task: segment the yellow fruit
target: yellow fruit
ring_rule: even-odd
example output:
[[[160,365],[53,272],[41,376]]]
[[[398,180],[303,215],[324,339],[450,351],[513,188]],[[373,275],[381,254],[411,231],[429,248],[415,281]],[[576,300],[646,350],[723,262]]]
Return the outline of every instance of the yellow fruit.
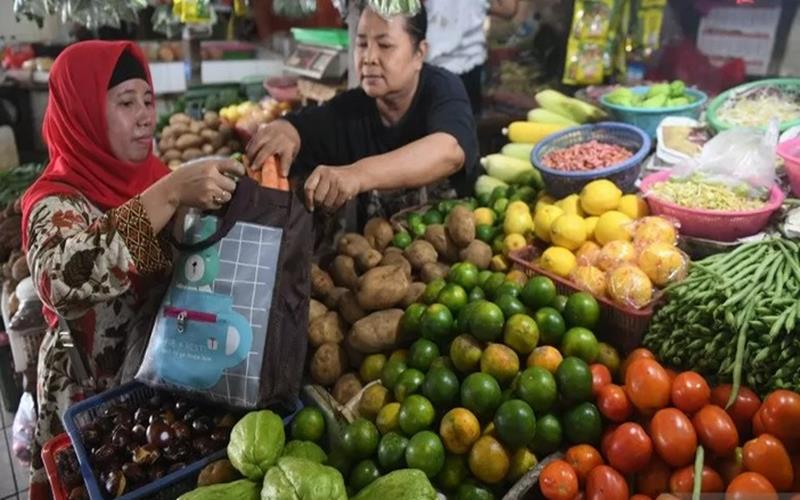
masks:
[[[555,205],[562,209],[565,213],[570,214],[577,215],[583,217],[585,214],[582,208],[581,208],[579,195],[575,194],[572,194],[561,200],[555,202]]]
[[[464,454],[468,452],[472,446],[481,437],[481,432],[480,423],[473,413],[464,408],[454,408],[445,414],[441,422],[439,432],[444,445],[450,453],[460,454]]]
[[[643,248],[653,243],[661,242],[673,245],[677,245],[677,230],[674,224],[662,217],[658,216],[648,216],[636,222],[633,235],[634,243],[638,248]]]
[[[377,429],[383,434],[399,429],[398,420],[399,412],[401,408],[401,404],[397,402],[393,402],[386,405],[379,411],[375,421]]]
[[[508,480],[514,482],[518,480],[534,467],[535,467],[538,461],[536,457],[528,448],[522,447],[515,451],[511,459],[510,469],[508,475]]]
[[[639,219],[649,215],[649,208],[646,202],[642,198],[637,195],[631,194],[622,196],[620,200],[617,210],[627,215],[633,219]]]
[[[513,270],[506,275],[506,281],[519,284],[520,286],[524,286],[527,283],[528,279],[527,275],[523,271],[517,270]]]
[[[475,223],[477,225],[493,225],[496,220],[496,215],[494,211],[488,208],[483,207],[475,209],[474,213]]]
[[[570,275],[577,265],[576,259],[574,254],[565,248],[553,246],[544,251],[541,257],[540,262],[542,268],[559,276],[566,277]]]
[[[530,213],[530,208],[526,202],[519,200],[517,200],[512,202],[507,206],[506,213],[511,212],[519,211],[523,212]]]
[[[489,422],[482,431],[481,436],[490,436],[494,438],[496,438],[496,431],[495,426],[493,422]]]
[[[558,349],[552,346],[541,346],[534,349],[527,359],[527,367],[540,367],[550,372],[550,373],[555,374],[563,359],[562,355]]]
[[[683,279],[686,275],[688,266],[686,256],[676,247],[667,243],[659,242],[650,245],[644,248],[639,255],[637,262],[639,266],[656,286],[662,287],[676,281]]]
[[[518,208],[512,211],[507,211],[504,218],[503,225],[504,233],[508,235],[513,234],[524,234],[533,230],[534,222],[530,213],[526,206],[525,210]]]
[[[488,484],[495,484],[501,482],[506,476],[510,468],[510,457],[508,452],[499,441],[491,436],[485,435],[475,443],[470,451],[468,461],[469,467],[474,476],[481,481]]]
[[[554,204],[556,200],[552,196],[545,194],[544,191],[540,192],[533,211],[538,212],[541,207]]]
[[[495,255],[490,262],[490,269],[495,272],[505,272],[510,268],[508,261],[505,256],[501,255]]]
[[[618,206],[623,192],[612,182],[606,179],[599,179],[591,182],[584,187],[580,194],[581,207],[587,214],[599,216],[610,210],[615,210]]]
[[[613,241],[602,247],[596,258],[594,265],[604,272],[608,272],[621,265],[626,264],[632,264],[636,262],[636,251],[633,245],[629,242],[616,240],[618,241]]]
[[[520,367],[519,358],[515,351],[504,344],[496,343],[490,343],[483,351],[480,361],[480,368],[481,372],[489,374],[502,384],[510,382],[518,372]]]
[[[652,299],[653,291],[652,283],[646,274],[636,266],[631,264],[626,264],[616,268],[610,272],[607,278],[608,282],[607,286],[609,296],[617,303],[624,306],[635,308],[640,308],[645,306]]]
[[[595,240],[595,231],[596,227],[599,217],[597,216],[591,216],[584,219],[584,221],[586,228],[587,239],[591,240]]]
[[[564,211],[560,208],[554,205],[544,205],[539,209],[537,209],[534,219],[534,230],[537,237],[543,241],[550,242],[550,231],[552,223],[559,217],[564,214]]]
[[[508,255],[510,252],[519,250],[527,246],[527,241],[523,235],[519,234],[508,234],[503,241],[504,243],[505,254]]]
[[[587,241],[576,251],[576,258],[578,265],[594,265],[601,251],[601,247],[596,243],[592,241]]]
[[[552,223],[550,231],[551,240],[553,244],[572,250],[578,249],[586,240],[586,229],[584,221],[580,216],[572,214],[566,213],[559,217]]]
[[[577,287],[598,297],[604,296],[606,292],[606,278],[605,273],[595,266],[588,265],[578,266],[570,277]]]
[[[604,245],[612,241],[631,241],[631,230],[630,226],[632,219],[626,215],[620,212],[612,210],[601,215],[597,223],[594,234],[596,240],[600,245]]]

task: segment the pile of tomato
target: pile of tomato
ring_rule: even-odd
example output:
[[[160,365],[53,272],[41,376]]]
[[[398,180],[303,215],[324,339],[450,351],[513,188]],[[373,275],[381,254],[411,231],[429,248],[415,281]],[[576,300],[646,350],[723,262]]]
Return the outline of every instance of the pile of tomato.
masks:
[[[727,405],[733,388],[729,384],[712,388],[700,374],[690,371],[678,373],[662,366],[647,349],[637,349],[620,366],[619,380],[623,385],[613,384],[610,372],[593,371],[593,388],[599,409],[607,425],[600,443],[578,445],[568,449],[563,459],[553,460],[544,467],[539,478],[539,487],[543,495],[550,500],[581,498],[595,500],[675,498],[693,491],[696,461],[699,453],[701,458],[701,492],[706,493],[727,493],[730,498],[778,498],[778,492],[800,492],[800,394],[785,390],[778,390],[766,396],[762,402],[756,393],[745,387],[740,388],[732,405]]]

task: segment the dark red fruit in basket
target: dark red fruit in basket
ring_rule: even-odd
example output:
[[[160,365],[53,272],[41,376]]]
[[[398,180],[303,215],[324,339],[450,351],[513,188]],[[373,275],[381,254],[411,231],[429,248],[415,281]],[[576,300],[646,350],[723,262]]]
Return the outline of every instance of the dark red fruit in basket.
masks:
[[[195,433],[203,435],[208,435],[211,431],[213,427],[213,422],[211,418],[207,416],[201,416],[192,421],[192,429]]]
[[[151,409],[144,407],[140,407],[142,408],[137,409],[134,415],[134,420],[136,424],[147,425],[150,423],[150,418],[153,413]]]
[[[173,423],[171,427],[174,434],[175,439],[179,441],[186,441],[190,440],[192,436],[192,432],[190,426],[186,423],[182,421],[178,421]]]
[[[171,409],[166,409],[168,410],[164,410],[161,414],[161,418],[166,424],[171,425],[177,421],[175,414]]]
[[[149,479],[151,483],[157,480],[162,478],[166,473],[166,466],[160,463],[154,465],[150,470],[149,475]]]
[[[172,429],[167,424],[162,421],[156,421],[149,425],[146,432],[148,444],[161,448],[169,446],[172,442],[174,437]]]
[[[202,415],[202,410],[197,407],[191,407],[185,412],[183,419],[187,422],[191,422],[197,418]]]
[[[146,482],[147,476],[143,468],[139,465],[135,463],[127,463],[122,466],[122,471],[126,478],[132,483],[138,484],[142,484]]]
[[[105,482],[105,489],[108,494],[115,498],[121,496],[126,492],[127,482],[125,475],[119,469],[111,472]]]
[[[132,440],[131,435],[129,428],[123,425],[117,425],[114,430],[112,434],[111,440],[111,444],[116,448],[121,449],[127,449],[129,445]]]
[[[169,461],[174,462],[187,462],[191,460],[192,456],[192,450],[188,444],[183,444],[181,443],[164,449],[164,455]]]
[[[228,427],[218,427],[213,430],[210,436],[212,440],[218,443],[226,443],[229,441],[231,429]]]
[[[140,424],[136,424],[131,430],[131,434],[133,441],[139,444],[145,444],[147,440],[146,428],[145,425]]]
[[[87,448],[92,449],[98,446],[102,443],[102,437],[95,425],[91,424],[87,424],[81,431],[81,439],[84,444]]]
[[[72,488],[69,493],[68,500],[89,500],[88,494],[84,486],[77,486],[79,487]]]
[[[126,409],[122,410],[118,410],[118,413],[114,416],[113,420],[114,426],[123,426],[127,428],[131,428],[134,423],[133,416],[129,410]]]
[[[152,465],[160,458],[161,454],[157,448],[151,445],[146,445],[138,448],[134,451],[133,458],[134,463],[142,465]]]
[[[183,418],[188,410],[192,407],[191,403],[186,400],[180,399],[175,402],[173,409],[174,413],[180,418]]]
[[[194,438],[192,445],[194,449],[201,457],[205,457],[212,454],[216,449],[215,443],[209,438],[204,436]]]
[[[164,400],[161,394],[157,393],[148,400],[147,405],[150,409],[155,410],[159,410],[162,405]]]
[[[111,444],[107,444],[100,447],[94,452],[93,457],[94,462],[100,464],[107,463],[115,458],[116,450]]]

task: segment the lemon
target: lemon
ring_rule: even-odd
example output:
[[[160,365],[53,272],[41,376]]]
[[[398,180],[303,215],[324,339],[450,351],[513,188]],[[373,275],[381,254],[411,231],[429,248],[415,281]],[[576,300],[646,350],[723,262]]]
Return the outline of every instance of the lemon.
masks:
[[[519,211],[521,212],[530,214],[530,208],[526,202],[519,200],[517,200],[512,202],[507,206],[506,213]]]
[[[606,179],[599,179],[591,182],[584,187],[580,194],[580,200],[581,206],[586,213],[590,215],[601,215],[610,210],[615,210],[618,206],[623,192],[612,182]]]
[[[585,214],[580,204],[580,198],[578,194],[572,194],[563,199],[556,202],[555,205],[562,209],[565,213],[569,214],[576,215],[583,217]]]
[[[494,211],[489,208],[483,207],[475,209],[474,214],[475,222],[476,226],[481,225],[488,225],[490,226],[494,224],[496,220],[496,215]]]
[[[525,210],[518,208],[514,210],[510,210],[506,212],[503,223],[503,230],[506,235],[511,235],[515,234],[520,235],[524,234],[533,230],[534,222],[532,217],[526,206]]]
[[[542,194],[537,200],[535,206],[534,211],[537,212],[539,211],[541,207],[554,204],[556,200],[551,196],[546,194]]]
[[[513,233],[506,236],[504,240],[504,253],[507,255],[513,251],[519,250],[527,246],[527,241],[523,235],[517,233]]]
[[[543,241],[550,242],[550,229],[553,222],[565,212],[562,209],[554,205],[545,205],[537,210],[534,219],[534,228],[536,236]]]
[[[553,246],[544,251],[541,257],[540,262],[542,268],[559,276],[566,277],[570,275],[577,265],[576,257],[570,250],[557,246]]]
[[[597,253],[594,263],[597,267],[604,271],[610,271],[623,264],[636,263],[636,250],[631,242],[616,240],[608,243]]]
[[[552,223],[550,233],[552,243],[573,251],[579,248],[586,240],[586,229],[584,220],[578,215],[567,213],[559,217]]]
[[[677,243],[678,233],[674,224],[663,217],[655,216],[648,216],[637,222],[634,232],[634,242],[637,247],[642,248],[656,242],[662,242],[674,245]]]
[[[645,273],[635,265],[627,264],[616,268],[608,274],[607,281],[607,288],[609,296],[616,302],[624,306],[635,308],[640,308],[649,303],[652,298],[653,290],[651,281]]]
[[[587,241],[576,251],[576,258],[579,265],[594,265],[601,251],[600,245],[592,241]]]
[[[615,210],[611,210],[601,215],[597,223],[594,234],[596,240],[599,244],[604,245],[612,241],[631,241],[631,232],[629,226],[633,220],[628,216]]]
[[[606,291],[606,277],[605,273],[595,266],[589,265],[579,265],[572,274],[571,278],[578,288],[592,294],[597,297],[601,297],[605,295]]]
[[[495,255],[490,262],[490,269],[495,272],[505,272],[510,268],[508,261],[504,255]]]
[[[656,242],[644,248],[639,255],[638,260],[638,265],[656,286],[662,287],[685,277],[687,270],[687,258],[678,248],[670,244],[662,242]]]
[[[623,195],[620,201],[617,210],[627,215],[633,219],[639,219],[649,215],[649,208],[646,202],[640,196],[633,194]]]
[[[587,240],[593,240],[596,227],[599,217],[597,216],[591,216],[584,219],[584,221],[586,228]]]

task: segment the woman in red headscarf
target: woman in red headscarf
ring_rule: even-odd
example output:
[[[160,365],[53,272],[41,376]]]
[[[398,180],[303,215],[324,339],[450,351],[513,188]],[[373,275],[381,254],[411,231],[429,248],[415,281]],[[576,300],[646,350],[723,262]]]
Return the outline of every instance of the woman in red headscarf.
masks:
[[[244,175],[243,165],[231,160],[204,160],[171,172],[153,155],[152,146],[156,119],[154,95],[145,57],[134,43],[90,41],[72,45],[57,58],[50,74],[50,94],[43,129],[50,156],[50,165],[23,198],[23,240],[32,274],[50,326],[40,349],[37,376],[38,420],[35,433],[30,498],[48,498],[50,493],[40,457],[41,446],[62,431],[61,417],[68,406],[84,398],[87,392],[100,391],[119,383],[127,346],[131,345],[135,320],[168,274],[172,255],[159,235],[181,206],[216,210],[230,199],[236,183],[228,177]]]

